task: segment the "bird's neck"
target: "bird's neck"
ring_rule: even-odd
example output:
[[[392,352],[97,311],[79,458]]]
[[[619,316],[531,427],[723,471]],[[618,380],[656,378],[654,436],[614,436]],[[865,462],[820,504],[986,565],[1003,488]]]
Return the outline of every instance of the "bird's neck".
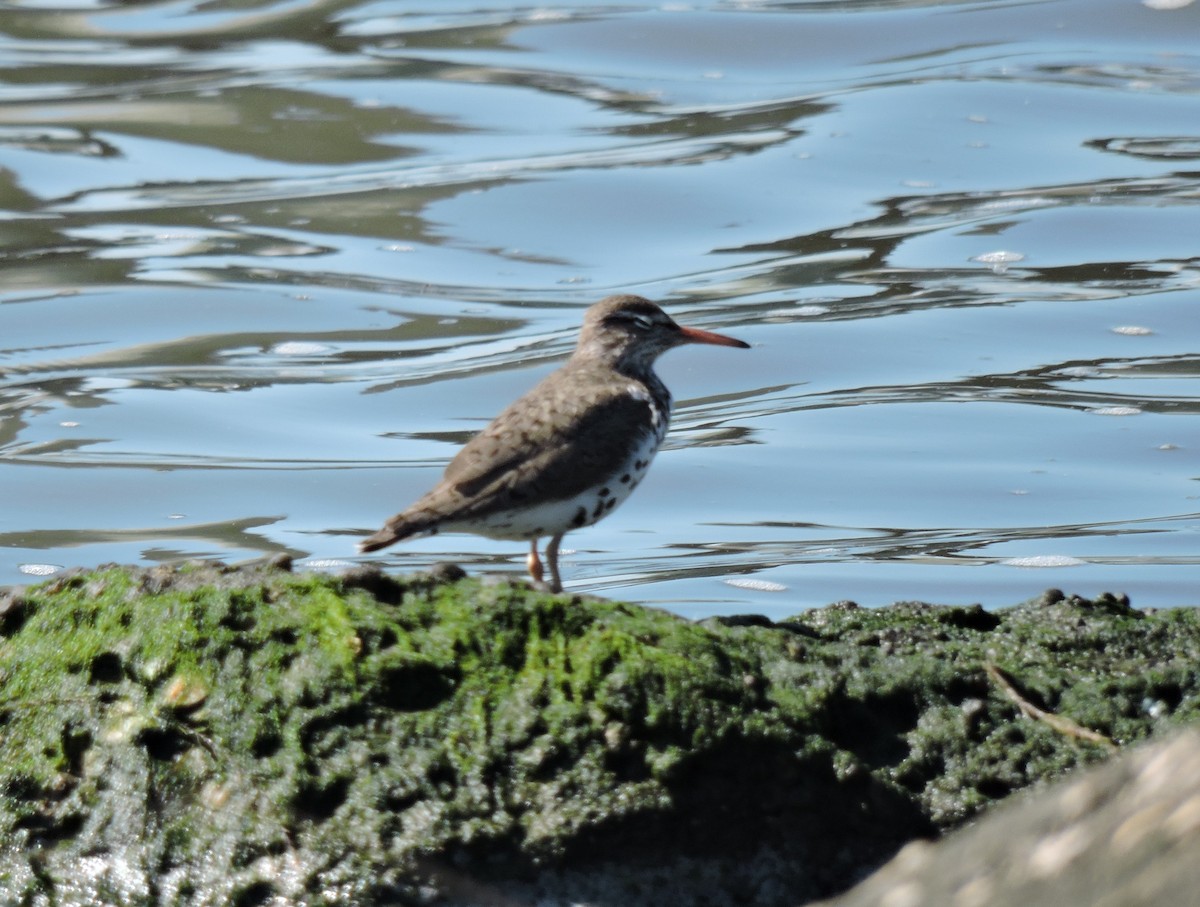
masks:
[[[617,363],[612,370],[624,377],[641,385],[649,396],[654,407],[664,416],[669,415],[672,405],[672,398],[668,388],[653,369],[653,363],[639,360]]]
[[[650,398],[654,406],[664,414],[669,414],[672,406],[672,398],[669,390],[653,369],[653,363],[640,359],[607,359],[599,357],[575,355],[567,366],[582,372],[590,373],[592,381],[608,381],[633,382],[641,387]]]

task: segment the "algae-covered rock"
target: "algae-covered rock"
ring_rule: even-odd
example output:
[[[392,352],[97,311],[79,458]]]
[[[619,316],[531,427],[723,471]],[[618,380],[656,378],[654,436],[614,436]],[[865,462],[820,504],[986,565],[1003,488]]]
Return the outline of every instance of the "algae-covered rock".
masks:
[[[392,578],[366,570],[339,577],[194,565],[148,570],[115,567],[74,574],[0,599],[0,903],[195,905],[446,903],[794,904],[844,888],[913,837],[955,824],[1006,792],[1106,755],[1106,749],[1022,716],[1015,701],[990,680],[985,665],[994,661],[1030,701],[1125,743],[1197,715],[1200,624],[1191,610],[1145,615],[1117,599],[1082,600],[1056,595],[1004,612],[910,604],[875,610],[836,605],[778,624],[752,618],[694,623],[654,609],[449,576]]]

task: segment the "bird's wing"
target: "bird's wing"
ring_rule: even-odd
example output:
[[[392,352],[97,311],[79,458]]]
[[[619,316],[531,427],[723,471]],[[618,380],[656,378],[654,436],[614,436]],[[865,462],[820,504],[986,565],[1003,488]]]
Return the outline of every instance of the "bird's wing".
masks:
[[[649,396],[622,388],[615,392],[609,388],[569,396],[539,394],[540,387],[504,412],[472,439],[448,465],[440,490],[462,497],[462,513],[481,513],[552,492],[554,499],[570,498],[583,491],[600,478],[614,473],[625,465],[644,436],[630,426],[650,426],[653,411]]]

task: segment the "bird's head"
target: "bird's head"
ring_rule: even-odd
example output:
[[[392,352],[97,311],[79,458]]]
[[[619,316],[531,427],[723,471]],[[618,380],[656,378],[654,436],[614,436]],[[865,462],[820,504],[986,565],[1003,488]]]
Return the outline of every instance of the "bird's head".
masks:
[[[576,355],[606,360],[620,371],[634,373],[649,369],[660,354],[676,346],[692,343],[748,348],[748,344],[724,335],[679,325],[654,303],[636,295],[618,295],[608,297],[588,309],[585,315]]]

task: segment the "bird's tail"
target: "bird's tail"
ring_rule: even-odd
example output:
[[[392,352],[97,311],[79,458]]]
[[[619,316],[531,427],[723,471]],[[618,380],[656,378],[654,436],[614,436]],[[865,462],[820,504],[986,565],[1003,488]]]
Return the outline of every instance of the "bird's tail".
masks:
[[[384,548],[402,539],[402,536],[390,528],[386,526],[366,539],[358,543],[358,552],[365,553],[376,551]]]
[[[436,532],[436,520],[422,514],[401,513],[389,519],[382,528],[372,535],[358,543],[358,552],[367,553],[379,550],[412,536]]]

